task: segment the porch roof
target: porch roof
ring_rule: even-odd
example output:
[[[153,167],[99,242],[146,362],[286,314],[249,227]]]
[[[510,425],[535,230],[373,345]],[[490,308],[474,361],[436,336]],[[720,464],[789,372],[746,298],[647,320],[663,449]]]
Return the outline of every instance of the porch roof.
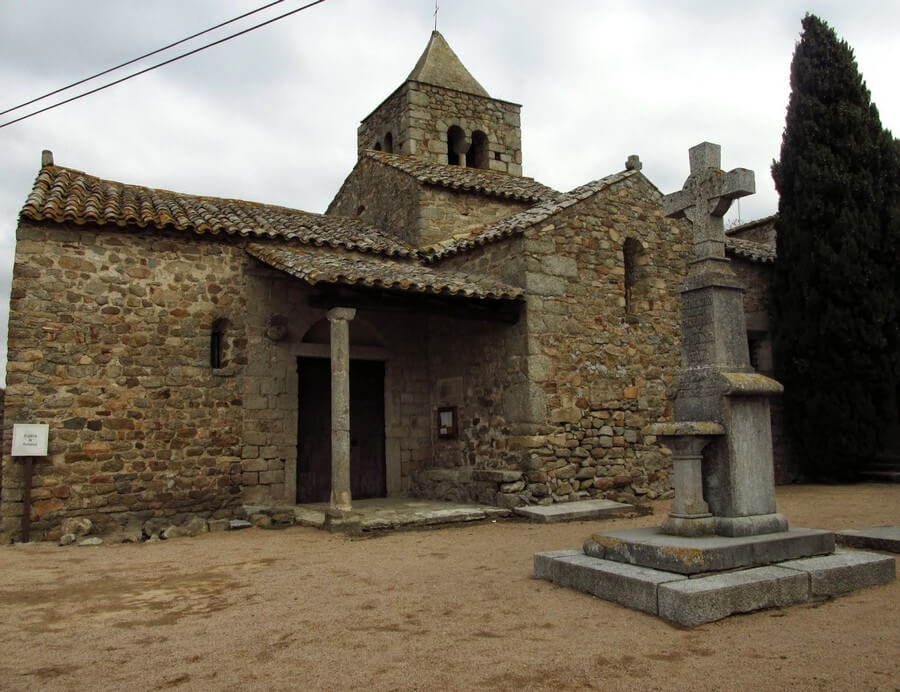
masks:
[[[265,243],[249,243],[246,250],[249,254],[270,266],[313,285],[321,283],[413,293],[460,297],[471,299],[512,301],[524,298],[524,290],[480,275],[432,268],[415,262],[335,252],[321,253],[295,244]]]

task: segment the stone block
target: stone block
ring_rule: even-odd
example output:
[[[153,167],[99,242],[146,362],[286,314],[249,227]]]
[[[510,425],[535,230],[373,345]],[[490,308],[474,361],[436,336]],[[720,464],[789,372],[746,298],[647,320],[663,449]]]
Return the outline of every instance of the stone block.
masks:
[[[634,506],[630,504],[614,502],[609,500],[580,500],[580,501],[560,503],[543,506],[528,506],[515,508],[515,513],[519,515],[538,522],[549,523],[567,521],[595,519],[615,515],[634,510]]]
[[[685,576],[589,557],[578,550],[538,553],[534,554],[534,573],[536,577],[546,579],[559,586],[571,588],[648,613],[657,614],[658,589],[660,585],[672,582],[687,581]]]
[[[690,627],[719,620],[733,614],[750,612],[766,608],[786,606],[807,601],[809,597],[808,579],[805,574],[778,566],[767,566],[685,580],[672,583],[660,584],[658,592],[658,615],[672,622]]]
[[[472,471],[471,477],[473,481],[481,481],[501,483],[512,483],[518,481],[522,478],[522,472],[517,470],[497,469],[477,469]]]
[[[833,596],[851,592],[859,589],[891,582],[896,578],[896,565],[893,557],[859,551],[839,551],[831,555],[789,561],[779,564],[783,568],[795,570],[808,575],[811,596]]]
[[[900,554],[900,526],[887,526],[853,530],[846,530],[835,533],[836,542],[842,545],[853,547],[888,551]]]
[[[585,553],[595,557],[628,563],[685,574],[696,574],[767,565],[784,561],[832,553],[834,549],[834,537],[832,533],[820,530],[795,528],[783,533],[741,537],[712,536],[696,537],[673,536],[662,533],[658,527],[605,532],[592,536],[584,546]]]

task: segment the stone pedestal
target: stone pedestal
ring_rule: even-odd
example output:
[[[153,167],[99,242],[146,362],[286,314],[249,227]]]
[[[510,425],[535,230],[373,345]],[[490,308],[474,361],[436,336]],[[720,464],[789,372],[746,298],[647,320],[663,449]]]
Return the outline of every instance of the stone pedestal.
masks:
[[[705,447],[713,440],[725,434],[725,430],[720,424],[708,422],[679,421],[675,423],[655,424],[648,426],[645,432],[657,436],[672,452],[674,497],[672,509],[668,517],[663,523],[661,531],[666,534],[685,536],[699,536],[715,533],[715,521],[703,496],[702,469],[702,454]]]
[[[326,314],[330,323],[331,371],[331,439],[332,445],[331,460],[332,484],[330,500],[330,509],[336,512],[348,512],[352,510],[352,503],[350,483],[350,434],[349,385],[349,321],[355,317],[356,310],[351,308],[333,308]]]

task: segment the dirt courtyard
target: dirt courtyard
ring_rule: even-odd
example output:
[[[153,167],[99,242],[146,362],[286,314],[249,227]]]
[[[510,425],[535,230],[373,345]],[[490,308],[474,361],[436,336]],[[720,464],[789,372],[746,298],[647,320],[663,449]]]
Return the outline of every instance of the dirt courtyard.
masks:
[[[577,547],[593,530],[659,524],[668,504],[654,503],[654,516],[611,521],[540,525],[510,520],[356,539],[301,527],[278,531],[246,530],[150,544],[60,548],[50,544],[0,547],[0,690],[221,690],[390,689],[819,690],[900,690],[900,583],[872,588],[838,599],[749,614],[687,630],[638,612],[530,578],[533,552]],[[900,486],[864,485],[856,486],[794,486],[778,488],[779,509],[796,526],[838,529],[900,524]]]

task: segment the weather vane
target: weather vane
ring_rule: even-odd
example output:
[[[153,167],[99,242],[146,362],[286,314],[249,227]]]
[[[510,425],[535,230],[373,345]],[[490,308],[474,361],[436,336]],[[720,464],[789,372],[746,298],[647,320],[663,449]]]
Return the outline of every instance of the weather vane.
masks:
[[[438,0],[435,0],[434,22],[434,30],[437,31],[437,19],[439,8]]]

